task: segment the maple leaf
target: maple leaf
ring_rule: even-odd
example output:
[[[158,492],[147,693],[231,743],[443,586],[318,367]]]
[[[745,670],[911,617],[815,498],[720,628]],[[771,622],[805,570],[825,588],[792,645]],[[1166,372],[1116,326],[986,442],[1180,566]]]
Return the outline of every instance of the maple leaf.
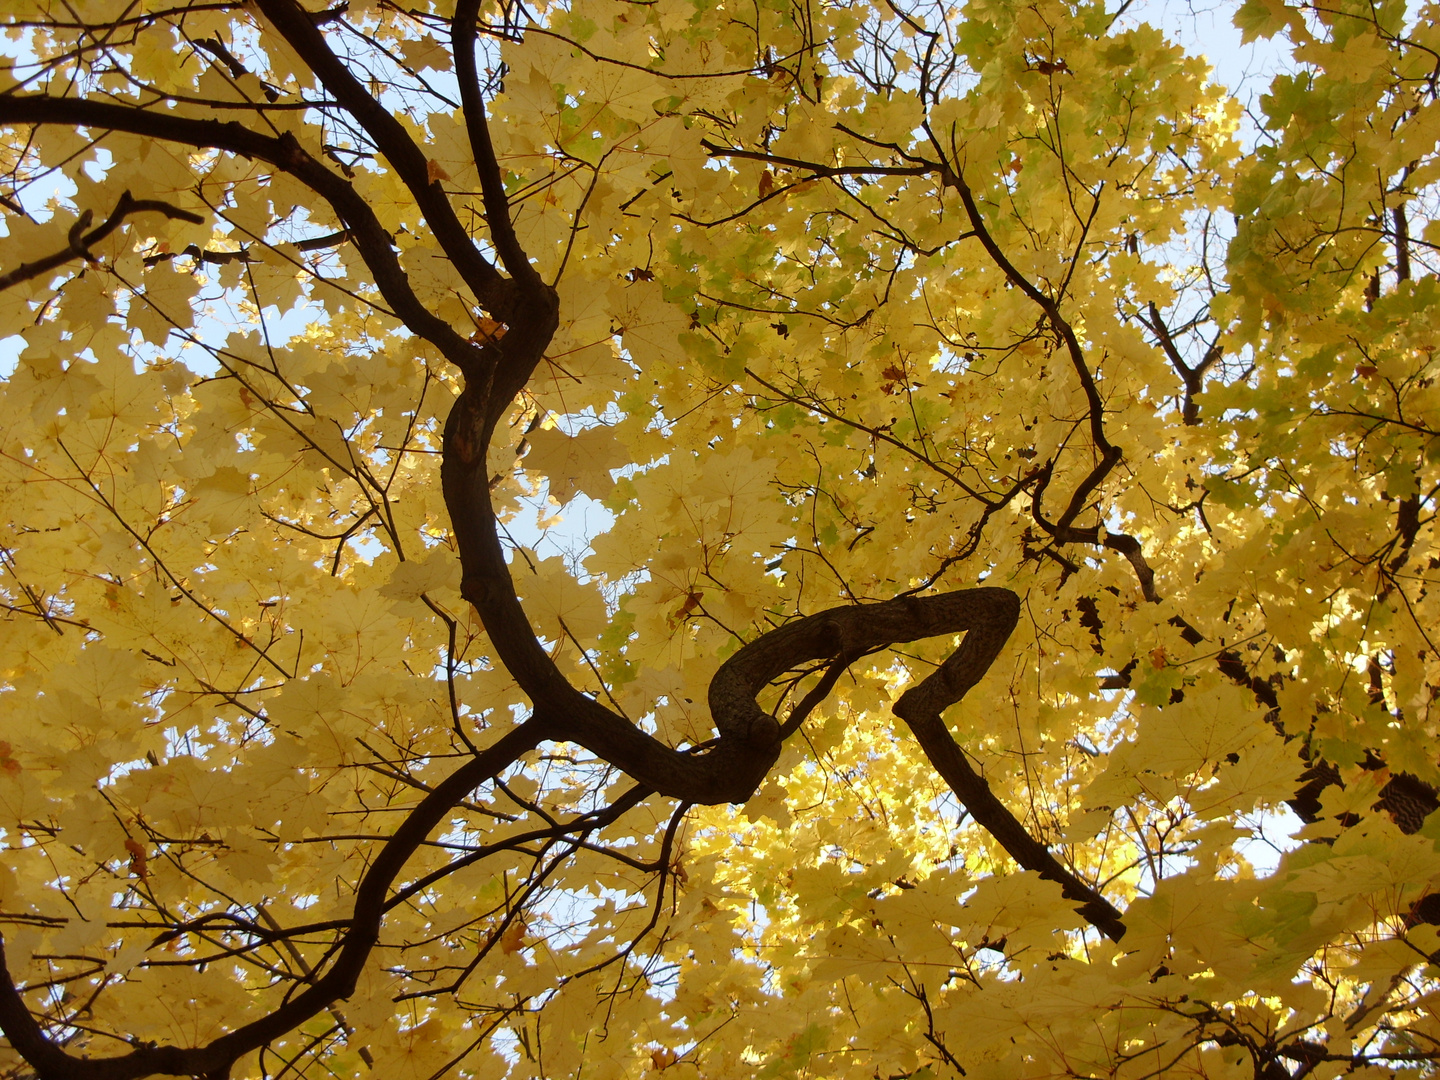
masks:
[[[497,342],[504,336],[508,328],[503,324],[487,317],[482,316],[474,319],[475,329],[470,337],[470,341],[475,344],[485,345]]]
[[[142,880],[147,879],[147,853],[145,847],[137,841],[127,838],[124,844],[125,850],[131,855],[131,867],[136,876]]]
[[[509,955],[513,955],[526,947],[525,942],[527,930],[526,924],[521,920],[515,920],[498,939],[502,953]]]
[[[902,368],[896,365],[890,365],[882,370],[882,376],[886,381],[881,385],[882,392],[889,394],[896,394],[902,392],[908,384],[909,377],[907,372]]]

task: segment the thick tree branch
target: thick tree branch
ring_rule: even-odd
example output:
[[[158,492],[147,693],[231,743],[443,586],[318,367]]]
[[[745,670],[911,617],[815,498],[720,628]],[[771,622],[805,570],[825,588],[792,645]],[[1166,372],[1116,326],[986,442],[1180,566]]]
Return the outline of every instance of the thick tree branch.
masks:
[[[543,718],[554,737],[577,743],[660,793],[698,804],[748,801],[778,757],[785,730],[755,701],[760,690],[786,671],[815,660],[853,658],[896,644],[949,634],[967,633],[959,651],[897,703],[896,713],[908,722],[934,765],[971,812],[1022,866],[1059,882],[1087,919],[1112,938],[1125,932],[1117,910],[1065,868],[1027,832],[967,764],[940,717],[941,710],[958,701],[986,672],[1018,621],[1019,599],[1008,590],[988,588],[833,609],[794,621],[760,636],[726,661],[711,680],[708,704],[719,737],[704,755],[675,751],[571,686],[540,645],[518,600],[496,531],[482,464],[469,455],[464,432],[480,420],[466,420],[469,390],[457,402],[447,426],[442,476],[464,570],[462,592],[475,606],[506,669],[533,700],[536,718]],[[834,669],[821,684],[839,677]]]
[[[543,725],[529,721],[518,726],[465,763],[441,783],[413,809],[380,850],[356,889],[352,918],[334,961],[322,976],[270,1013],[200,1047],[142,1046],[123,1056],[89,1059],[71,1055],[45,1035],[8,972],[0,941],[0,1031],[37,1071],[41,1080],[137,1080],[154,1074],[225,1078],[236,1059],[286,1034],[337,1001],[350,996],[377,939],[390,887],[421,843],[471,790],[503,771],[547,737]]]
[[[293,0],[256,0],[256,6],[293,48],[348,115],[354,118],[364,129],[409,190],[441,248],[482,305],[500,322],[510,322],[510,286],[495,267],[483,256],[463,226],[438,181],[432,179],[427,158],[389,109],[378,103],[327,44],[323,34],[309,13]]]
[[[358,249],[385,300],[410,329],[437,347],[445,357],[469,374],[483,368],[482,353],[443,320],[429,312],[416,298],[385,229],[367,203],[344,178],[336,175],[309,154],[289,132],[273,137],[257,133],[236,122],[193,119],[156,111],[146,111],[110,103],[37,95],[12,94],[0,96],[0,124],[61,124],[100,130],[115,130],[196,147],[214,148],[267,163],[295,177],[324,199],[345,224],[348,235]]]

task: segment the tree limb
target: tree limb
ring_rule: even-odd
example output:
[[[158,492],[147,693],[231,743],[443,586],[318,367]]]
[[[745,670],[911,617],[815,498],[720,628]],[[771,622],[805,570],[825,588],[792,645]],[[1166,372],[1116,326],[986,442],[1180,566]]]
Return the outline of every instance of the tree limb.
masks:
[[[328,971],[269,1013],[199,1047],[143,1046],[119,1057],[81,1058],[68,1053],[44,1033],[8,972],[0,940],[0,1029],[16,1050],[36,1069],[41,1080],[135,1080],[156,1074],[224,1078],[239,1057],[281,1037],[337,1001],[351,996],[369,954],[376,944],[390,886],[421,843],[472,789],[501,772],[546,738],[542,725],[528,722],[514,728],[452,773],[415,807],[385,843],[357,886],[351,923]]]
[[[427,158],[390,110],[381,105],[363,86],[328,45],[316,22],[293,0],[256,0],[256,7],[299,55],[349,116],[353,117],[364,129],[410,191],[437,242],[478,299],[500,322],[507,322],[510,305],[508,283],[478,249],[460,221],[437,179],[432,181]]]
[[[90,249],[113,232],[131,215],[144,212],[158,212],[170,219],[187,221],[192,224],[201,224],[205,220],[200,215],[160,200],[135,200],[127,189],[121,196],[109,217],[101,224],[88,232],[84,231],[92,219],[92,210],[85,210],[69,231],[69,243],[65,249],[32,262],[23,263],[12,271],[0,275],[0,292],[45,274],[77,258],[91,262],[95,261]]]
[[[291,175],[322,197],[342,220],[386,301],[410,329],[434,345],[445,357],[467,372],[479,372],[484,365],[481,353],[447,323],[427,310],[417,299],[394,250],[390,237],[373,211],[350,183],[320,163],[288,131],[274,138],[251,130],[238,122],[195,119],[108,103],[43,95],[11,94],[0,96],[0,124],[58,124],[124,132],[192,146],[218,149],[267,163]]]
[[[453,54],[462,102],[462,111],[472,152],[481,183],[483,202],[492,239],[506,269],[516,281],[532,291],[540,285],[539,276],[519,242],[514,231],[507,194],[492,142],[477,70],[475,55],[478,34],[477,23],[480,0],[459,0],[451,25]]]

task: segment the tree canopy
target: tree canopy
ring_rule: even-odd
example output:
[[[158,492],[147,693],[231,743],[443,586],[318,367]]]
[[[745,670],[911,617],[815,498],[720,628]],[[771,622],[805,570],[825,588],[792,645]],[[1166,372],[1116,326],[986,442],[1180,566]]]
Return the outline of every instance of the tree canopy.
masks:
[[[1435,510],[1439,477],[1440,11],[1392,0],[1245,0],[1226,15],[1288,60],[1250,109],[1160,30],[1094,0],[427,0],[306,6],[298,0],[11,0],[0,80],[0,588],[0,1076],[108,1080],[148,1077],[635,1078],[1410,1077],[1440,1072],[1440,799]]]

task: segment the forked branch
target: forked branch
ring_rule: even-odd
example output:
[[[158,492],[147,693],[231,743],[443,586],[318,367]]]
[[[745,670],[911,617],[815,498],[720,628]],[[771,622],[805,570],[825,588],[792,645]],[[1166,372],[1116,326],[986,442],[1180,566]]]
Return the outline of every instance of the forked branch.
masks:
[[[131,215],[146,212],[157,212],[172,220],[181,220],[194,224],[201,224],[204,219],[199,215],[161,200],[135,200],[127,189],[121,196],[109,217],[93,229],[86,231],[93,218],[93,211],[84,210],[68,232],[68,244],[64,249],[31,262],[23,263],[8,273],[0,274],[0,291],[44,275],[78,258],[93,262],[92,248],[112,233]]]

